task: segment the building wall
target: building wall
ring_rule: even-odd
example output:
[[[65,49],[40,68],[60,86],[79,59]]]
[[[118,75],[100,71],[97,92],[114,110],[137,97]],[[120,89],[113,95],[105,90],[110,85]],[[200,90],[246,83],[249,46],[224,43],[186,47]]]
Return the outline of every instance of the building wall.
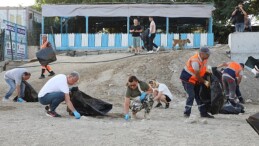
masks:
[[[229,36],[228,43],[231,50],[231,59],[234,61],[236,61],[244,64],[249,56],[253,56],[254,58],[259,59],[259,43],[258,39],[259,37],[259,33],[257,32],[244,32],[240,33],[234,32],[236,33],[231,33]]]
[[[41,23],[42,19],[41,17],[41,13],[26,7],[0,7],[0,20],[1,25],[2,20],[6,20],[19,25],[25,26],[28,30],[33,29],[32,23],[33,19],[35,22]]]

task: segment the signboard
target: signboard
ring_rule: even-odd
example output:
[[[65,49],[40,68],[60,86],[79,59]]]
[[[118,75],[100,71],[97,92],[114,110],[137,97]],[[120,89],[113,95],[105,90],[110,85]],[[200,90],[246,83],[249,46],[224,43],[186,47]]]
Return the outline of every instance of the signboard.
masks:
[[[8,21],[4,20],[3,22],[5,27],[5,35],[4,39],[5,45],[5,58],[8,59],[12,59],[16,60],[25,59],[27,58],[27,53],[26,55],[27,49],[27,44],[26,27],[12,23]]]

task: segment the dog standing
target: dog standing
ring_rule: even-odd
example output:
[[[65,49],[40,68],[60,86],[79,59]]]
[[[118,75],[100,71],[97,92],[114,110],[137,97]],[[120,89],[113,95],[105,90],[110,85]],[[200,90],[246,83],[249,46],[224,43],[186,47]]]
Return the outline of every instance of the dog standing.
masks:
[[[191,43],[189,39],[182,39],[184,40],[178,39],[173,39],[173,49],[172,47],[173,51],[175,47],[178,43],[179,47],[179,49],[182,49],[180,50],[184,49],[184,47],[187,43]]]

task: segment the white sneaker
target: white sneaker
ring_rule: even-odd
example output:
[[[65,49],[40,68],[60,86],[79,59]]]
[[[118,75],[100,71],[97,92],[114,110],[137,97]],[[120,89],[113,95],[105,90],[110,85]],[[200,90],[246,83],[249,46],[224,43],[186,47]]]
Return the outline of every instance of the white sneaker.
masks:
[[[157,53],[159,51],[160,47],[158,47],[156,51]]]
[[[153,53],[153,49],[152,51],[148,51],[147,53]]]
[[[2,101],[4,102],[8,102],[10,100],[3,97]]]

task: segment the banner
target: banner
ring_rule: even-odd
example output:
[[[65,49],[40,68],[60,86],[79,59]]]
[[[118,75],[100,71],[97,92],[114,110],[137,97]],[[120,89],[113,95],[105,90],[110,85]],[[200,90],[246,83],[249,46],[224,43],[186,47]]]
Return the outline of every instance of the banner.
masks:
[[[27,49],[27,40],[26,31],[26,27],[12,23],[8,21],[4,20],[3,22],[5,27],[5,35],[4,39],[5,45],[5,58],[8,59],[12,59],[16,60],[25,59],[27,58],[27,53],[26,55]]]

